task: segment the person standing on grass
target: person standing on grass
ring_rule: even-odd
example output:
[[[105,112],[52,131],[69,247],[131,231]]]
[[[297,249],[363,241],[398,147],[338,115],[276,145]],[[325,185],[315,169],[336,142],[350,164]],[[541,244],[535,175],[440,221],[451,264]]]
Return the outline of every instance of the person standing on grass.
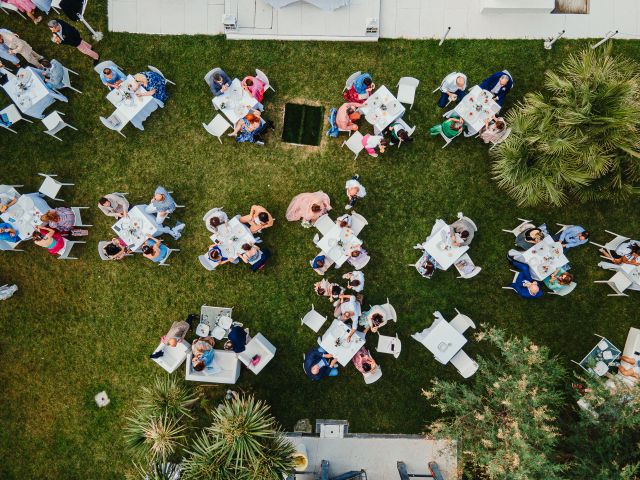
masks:
[[[13,33],[8,33],[8,30],[2,30],[0,33],[0,44],[5,44],[8,48],[8,54],[13,56],[20,55],[29,63],[40,69],[43,68],[40,62],[44,57],[34,51],[30,45],[25,41],[19,38],[17,34]]]
[[[0,29],[0,60],[4,60],[10,63],[15,67],[20,69],[20,62],[17,56],[11,53],[10,54],[10,49],[7,44],[3,39],[2,35],[9,36],[15,35],[10,31],[6,29]],[[0,61],[0,68],[2,65]]]
[[[98,53],[92,50],[92,46],[81,38],[80,32],[76,28],[61,20],[56,19],[48,21],[48,26],[53,34],[52,39],[53,42],[61,45],[67,45],[75,47],[81,52],[94,60],[94,66],[98,63],[100,57]]]

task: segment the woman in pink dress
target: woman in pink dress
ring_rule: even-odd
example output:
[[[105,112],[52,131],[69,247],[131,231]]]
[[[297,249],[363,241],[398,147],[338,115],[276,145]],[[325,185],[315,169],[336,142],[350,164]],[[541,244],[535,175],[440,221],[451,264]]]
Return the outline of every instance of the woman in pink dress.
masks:
[[[241,83],[242,88],[252,95],[258,102],[262,103],[263,98],[266,84],[258,78],[250,76],[246,76]]]
[[[8,3],[16,7],[20,11],[27,14],[32,21],[37,25],[42,20],[42,16],[35,17],[36,5],[30,0],[0,0],[1,3]]]
[[[320,217],[328,212],[331,208],[329,196],[321,191],[310,193],[302,193],[295,196],[290,203],[286,213],[286,219],[289,221],[295,221],[302,220],[303,225],[310,226]]]
[[[364,345],[358,351],[352,359],[353,364],[357,370],[364,374],[373,372],[377,368],[377,364],[368,351]]]

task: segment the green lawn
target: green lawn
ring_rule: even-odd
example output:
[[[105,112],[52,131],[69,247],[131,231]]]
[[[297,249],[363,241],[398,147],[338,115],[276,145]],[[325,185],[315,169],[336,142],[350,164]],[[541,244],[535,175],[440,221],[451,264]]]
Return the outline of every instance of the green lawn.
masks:
[[[541,41],[447,41],[440,49],[435,41],[381,41],[375,44],[303,42],[227,42],[221,37],[165,37],[107,33],[97,50],[132,74],[154,64],[176,83],[165,109],[152,114],[143,133],[127,126],[127,140],[104,128],[97,118],[113,111],[89,59],[72,49],[53,45],[44,26],[35,27],[12,16],[1,25],[18,32],[45,56],[57,58],[82,75],[75,83],[85,94],[68,93],[70,104],[57,106],[80,131],[63,131],[64,144],[44,136],[41,124],[18,124],[19,135],[0,133],[3,184],[25,184],[23,191],[36,191],[40,180],[36,172],[52,172],[77,185],[61,192],[68,204],[91,206],[86,220],[94,225],[87,245],[78,247],[79,261],[61,262],[31,245],[25,253],[1,254],[0,283],[17,283],[21,291],[1,305],[0,370],[0,479],[120,479],[130,463],[120,434],[124,416],[139,389],[161,370],[147,358],[170,323],[198,310],[201,304],[234,306],[234,318],[270,339],[279,348],[275,360],[257,377],[244,369],[238,387],[270,402],[278,419],[289,429],[301,418],[343,418],[351,421],[351,431],[417,433],[438,414],[419,395],[433,377],[459,378],[455,368],[442,366],[408,335],[429,325],[436,309],[450,319],[456,307],[476,321],[496,325],[550,347],[568,367],[595,343],[594,332],[607,336],[621,347],[637,312],[639,297],[609,298],[607,286],[591,283],[610,274],[597,268],[598,256],[593,246],[571,251],[569,255],[579,288],[567,298],[548,296],[531,303],[499,288],[512,278],[505,257],[513,238],[499,230],[515,226],[517,216],[543,222],[579,223],[594,231],[594,241],[605,241],[604,228],[631,236],[640,234],[636,203],[572,205],[562,208],[519,209],[491,180],[487,147],[477,140],[459,139],[442,151],[442,138],[430,139],[425,133],[442,115],[431,92],[446,73],[461,68],[475,84],[498,69],[508,68],[516,82],[505,106],[509,108],[528,91],[539,89],[544,70],[558,66],[568,53],[577,51],[588,43],[560,40],[551,52],[543,50]],[[377,355],[385,374],[377,384],[367,387],[354,368],[343,369],[339,379],[309,382],[301,370],[301,354],[315,344],[315,334],[298,321],[313,303],[326,315],[331,311],[311,290],[318,277],[307,265],[316,252],[312,239],[314,232],[284,221],[288,200],[301,191],[325,190],[339,213],[344,205],[344,180],[359,172],[369,194],[357,208],[370,222],[361,235],[373,259],[365,270],[367,304],[391,299],[400,321],[385,328],[384,334],[399,332],[404,342],[401,358]],[[320,147],[299,147],[281,143],[283,107],[286,102],[320,104],[326,111],[341,104],[343,82],[355,70],[370,71],[376,83],[394,88],[400,76],[414,76],[422,80],[414,107],[404,118],[418,126],[413,143],[374,159],[362,154],[357,162],[338,140],[324,137]],[[97,241],[112,238],[111,221],[94,208],[101,194],[125,190],[132,202],[147,202],[157,184],[164,184],[186,208],[174,217],[187,223],[182,240],[168,243],[182,250],[162,269],[139,256],[120,262],[101,262],[96,252]],[[213,118],[210,94],[201,77],[213,66],[222,66],[232,77],[250,74],[256,66],[266,72],[277,91],[265,94],[266,116],[276,123],[276,132],[268,134],[266,147],[217,141],[199,125]],[[246,213],[253,202],[266,206],[278,221],[263,237],[273,256],[265,271],[255,274],[243,266],[228,265],[213,273],[205,271],[196,260],[210,242],[201,218],[208,209],[222,205],[229,214]],[[440,272],[429,282],[408,266],[420,254],[411,247],[426,237],[436,217],[452,221],[459,210],[475,220],[480,229],[469,253],[484,271],[472,281],[457,280],[453,271]],[[615,51],[638,59],[640,43],[616,41]],[[92,395],[105,388],[113,401],[108,408],[97,410]],[[214,403],[226,388],[203,387]],[[471,341],[466,350],[473,356],[484,353]],[[94,5],[92,21],[106,28]],[[10,102],[3,94],[2,108]]]

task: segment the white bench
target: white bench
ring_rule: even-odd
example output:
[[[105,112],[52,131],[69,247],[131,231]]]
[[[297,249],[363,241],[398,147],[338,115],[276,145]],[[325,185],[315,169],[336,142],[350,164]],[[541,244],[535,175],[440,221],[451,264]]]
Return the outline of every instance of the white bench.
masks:
[[[192,366],[192,353],[189,352],[186,359],[186,380],[211,383],[235,384],[239,378],[240,372],[240,363],[236,355],[233,351],[218,350],[214,350],[214,356],[213,361],[221,370],[216,373],[208,373],[206,368],[199,372],[194,370]]]

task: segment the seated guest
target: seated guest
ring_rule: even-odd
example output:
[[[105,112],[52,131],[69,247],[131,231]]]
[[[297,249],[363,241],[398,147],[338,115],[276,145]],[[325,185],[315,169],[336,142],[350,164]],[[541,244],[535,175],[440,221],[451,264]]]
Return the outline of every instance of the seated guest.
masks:
[[[336,219],[335,223],[341,228],[344,229],[350,229],[352,226],[352,216],[348,214],[344,214]]]
[[[337,111],[335,121],[336,125],[340,130],[347,131],[356,131],[359,127],[354,122],[360,119],[360,113],[356,112],[360,104],[353,102],[349,102],[343,104]]]
[[[331,210],[330,200],[327,194],[321,191],[310,193],[302,193],[295,196],[291,201],[287,209],[286,218],[289,221],[297,221],[302,220],[303,226],[308,227],[315,223],[317,219]]]
[[[324,275],[328,269],[335,263],[329,259],[328,260],[324,254],[318,254],[310,263],[310,264],[314,271],[320,275]]]
[[[167,258],[170,250],[160,240],[147,235],[147,240],[141,248],[144,257],[149,259],[155,263],[160,263]]]
[[[375,88],[375,86],[369,73],[363,73],[355,79],[354,83],[348,90],[344,92],[345,101],[360,104],[364,103],[371,94]]]
[[[481,129],[479,133],[479,138],[485,142],[483,143],[490,143],[494,144],[499,142],[505,136],[506,132],[506,123],[502,117],[495,117],[494,115],[493,119],[486,119],[485,124]]]
[[[341,278],[348,280],[347,288],[348,288],[358,293],[362,292],[364,287],[364,273],[361,271],[354,271],[344,274]]]
[[[266,84],[261,80],[256,77],[251,76],[247,76],[241,81],[242,88],[246,91],[261,104],[263,100],[265,89]]]
[[[405,126],[398,122],[394,122],[387,127],[387,128],[383,130],[383,136],[388,139],[389,144],[394,146],[398,145],[402,142],[408,143],[414,140],[409,136]]]
[[[227,135],[233,137],[236,137],[237,142],[242,143],[246,142],[263,144],[264,140],[261,134],[268,128],[272,128],[270,123],[263,120],[259,111],[255,110],[251,110],[247,115],[237,121],[233,131]]]
[[[350,252],[349,257],[347,261],[350,265],[359,270],[361,268],[368,262],[369,256],[365,249],[360,246],[355,246],[353,250]]]
[[[136,91],[136,96],[140,97],[145,96],[151,96],[158,101],[159,104],[162,108],[168,99],[168,95],[166,91],[166,79],[161,75],[155,72],[150,71],[146,71],[134,75],[134,78],[137,84],[133,86],[132,90]],[[140,86],[144,88],[145,92],[137,91]]]
[[[155,191],[153,196],[149,204],[145,209],[146,213],[156,214],[156,222],[161,225],[169,215],[174,212],[176,208],[176,204],[174,200],[167,190],[163,186],[158,186]]]
[[[379,148],[380,153],[384,153],[385,149],[389,145],[389,141],[384,138],[383,136],[366,134],[362,140],[362,144],[365,150],[370,156],[374,157],[378,157],[378,153],[376,152],[376,148]]]
[[[274,222],[272,215],[263,207],[258,205],[252,205],[251,209],[249,214],[241,217],[240,217],[239,221],[249,226],[251,233],[255,234],[259,233],[263,230],[272,226]]]
[[[246,350],[246,345],[250,339],[248,335],[248,329],[245,329],[238,325],[233,325],[229,331],[228,336],[228,341],[224,345],[224,350],[232,350],[236,353],[241,353]]]
[[[565,228],[557,235],[553,239],[560,242],[565,250],[579,246],[587,243],[589,240],[590,233],[580,226],[572,225]]]
[[[181,321],[173,322],[168,332],[161,339],[162,343],[171,347],[176,347],[178,343],[183,342],[185,337],[187,333],[191,327],[194,316],[190,315],[186,321]]]
[[[452,139],[462,133],[464,129],[464,121],[456,115],[452,115],[452,117],[444,120],[443,122],[430,128],[429,132],[431,136],[438,136],[442,134],[448,139]]]
[[[337,359],[318,346],[307,352],[303,366],[305,372],[310,379],[314,381],[318,381],[326,377],[333,377],[338,376]]]
[[[634,378],[632,379],[636,380],[640,379],[640,362],[633,357],[622,355],[620,358],[620,364],[618,368],[619,373],[624,376]]]
[[[640,244],[633,240],[629,240],[619,245],[614,252],[603,249],[599,249],[605,257],[615,264],[622,264],[622,263],[631,265],[640,266]]]
[[[57,208],[50,210],[41,216],[40,219],[43,225],[48,226],[63,234],[71,232],[73,236],[85,235],[89,234],[87,230],[77,229],[75,227],[75,215],[72,209],[67,207],[57,207]]]
[[[0,196],[0,213],[4,213],[7,209],[15,204],[20,196],[19,194],[3,193]]]
[[[195,371],[202,371],[213,362],[214,353],[213,348],[215,344],[215,339],[212,337],[203,337],[195,340],[192,344],[192,366]]]
[[[218,69],[210,78],[209,86],[214,96],[219,96],[225,93],[228,88],[230,87],[232,82],[228,75],[221,69]]]
[[[380,305],[376,305],[372,307],[359,318],[359,326],[363,327],[365,335],[370,331],[373,333],[377,333],[379,329],[386,325],[388,321],[386,318],[386,312]],[[354,334],[350,333],[349,338]]]
[[[101,211],[106,215],[112,217],[119,218],[127,216],[129,208],[129,202],[124,196],[118,193],[111,193],[100,198],[98,206]]]
[[[109,90],[119,88],[120,84],[126,79],[126,75],[115,66],[113,66],[104,68],[100,74],[100,78],[103,83]]]
[[[58,255],[63,251],[66,243],[64,237],[58,232],[50,228],[43,226],[36,229],[32,234],[32,238],[35,244],[44,248],[46,248],[51,255]]]
[[[256,245],[243,244],[241,248],[242,248],[242,252],[239,256],[245,263],[249,264],[252,271],[262,270],[270,256],[270,252],[267,248],[261,249]]]
[[[440,87],[441,95],[438,101],[438,106],[441,108],[445,108],[448,102],[459,102],[466,95],[467,81],[467,77],[464,73],[458,72],[452,72],[445,77],[442,82]]]
[[[377,364],[368,351],[365,346],[362,346],[355,355],[352,359],[352,363],[359,372],[363,374],[370,373],[376,370]]]
[[[514,281],[509,286],[515,290],[517,294],[523,298],[528,299],[538,298],[542,296],[543,293],[538,282],[532,278],[529,267],[526,263],[520,262],[507,255],[507,258],[511,265],[519,272]]]
[[[474,237],[475,229],[470,223],[462,218],[459,219],[450,225],[449,225],[451,237],[451,241],[452,245],[457,247],[466,246],[470,245]]]
[[[347,181],[345,186],[346,194],[348,198],[348,202],[344,209],[350,210],[354,206],[359,198],[364,198],[366,195],[366,190],[364,186],[359,182],[359,175],[354,175],[351,179]]]
[[[544,239],[547,232],[546,229],[546,225],[542,225],[539,227],[531,227],[526,229],[516,236],[515,242],[518,247],[524,250],[527,250]]]
[[[322,296],[328,297],[329,301],[333,302],[334,298],[338,298],[345,290],[339,285],[335,283],[332,283],[327,280],[323,278],[321,281],[314,284],[314,289],[317,295]]]
[[[513,80],[509,73],[505,71],[501,71],[493,74],[482,82],[480,85],[481,88],[492,93],[494,101],[501,106],[503,105],[504,99],[511,89],[513,85]]]
[[[106,256],[111,260],[122,260],[126,255],[131,253],[131,251],[123,240],[119,238],[111,238],[113,239],[102,248]]]
[[[64,78],[64,67],[60,62],[54,59],[50,61],[43,59],[40,62],[44,68],[40,69],[39,72],[44,79],[46,86],[50,89],[57,90],[65,87],[63,80]]]
[[[204,222],[207,229],[213,233],[218,233],[218,227],[228,222],[228,216],[221,208],[217,207],[208,212],[203,219]]]
[[[209,261],[212,265],[214,269],[230,261],[230,259],[226,258],[222,253],[222,251],[218,245],[211,244],[207,253],[207,257]]]
[[[335,306],[334,313],[335,318],[346,323],[347,322],[351,324],[352,329],[357,329],[358,320],[361,314],[361,305],[356,296],[347,294],[340,294]]]
[[[573,276],[569,273],[563,268],[559,268],[553,273],[551,275],[544,279],[544,284],[551,290],[555,292],[563,289],[571,284],[573,280]]]
[[[427,278],[431,278],[435,272],[437,268],[437,264],[432,258],[432,257],[425,253],[420,260],[421,263],[418,265],[417,269],[421,276]]]
[[[16,243],[20,241],[20,238],[17,231],[13,228],[11,224],[4,222],[0,223],[0,239],[7,242]]]

